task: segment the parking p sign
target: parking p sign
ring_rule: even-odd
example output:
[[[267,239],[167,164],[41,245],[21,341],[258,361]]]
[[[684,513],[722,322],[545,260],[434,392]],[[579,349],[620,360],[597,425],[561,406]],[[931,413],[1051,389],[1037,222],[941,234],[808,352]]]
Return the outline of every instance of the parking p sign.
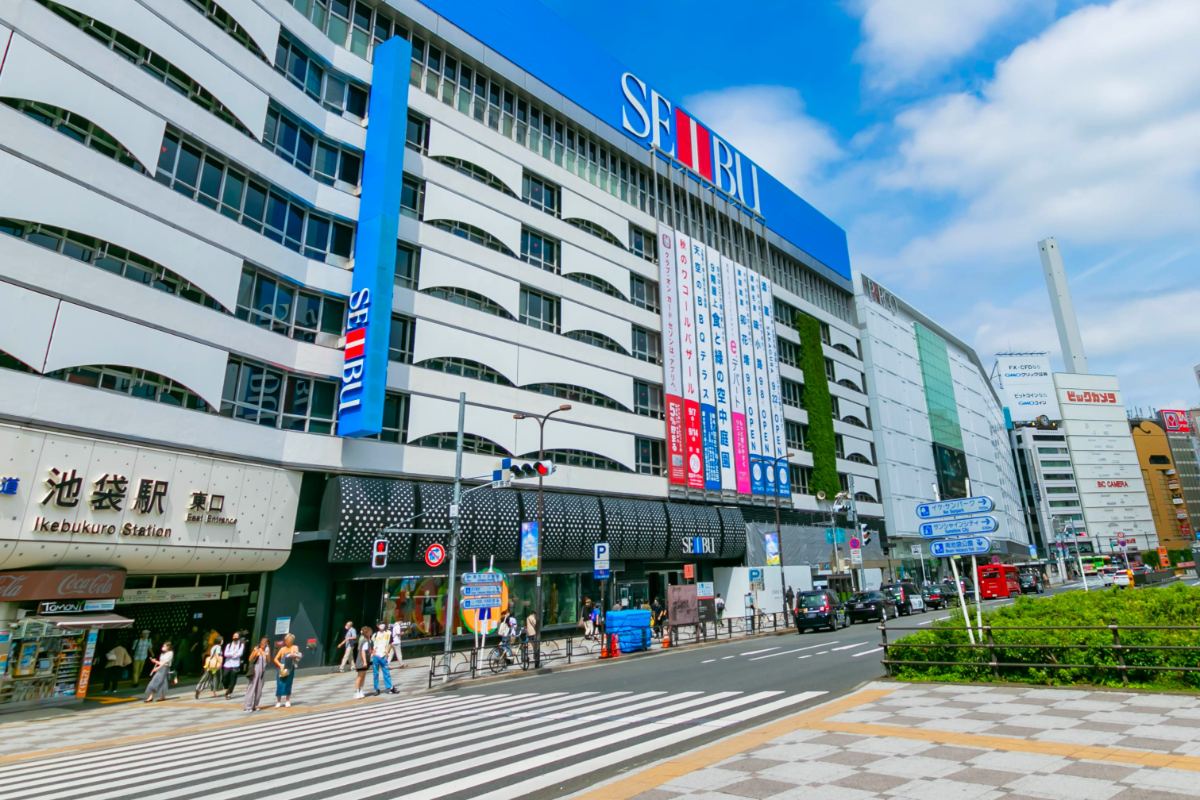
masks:
[[[599,542],[594,544],[594,580],[604,580],[609,578],[610,574],[610,545],[606,542]]]

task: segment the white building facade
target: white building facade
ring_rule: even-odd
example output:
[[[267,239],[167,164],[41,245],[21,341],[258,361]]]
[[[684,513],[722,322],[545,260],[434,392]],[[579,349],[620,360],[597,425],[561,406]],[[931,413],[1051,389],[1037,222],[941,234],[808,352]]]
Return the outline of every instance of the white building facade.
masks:
[[[994,500],[999,530],[992,535],[994,552],[1008,562],[1028,559],[1030,541],[1021,501],[1002,404],[974,350],[867,276],[860,275],[856,298],[871,389],[871,409],[887,523],[893,551],[908,560],[912,545],[922,544],[915,507],[939,496],[943,499],[985,494]],[[919,568],[909,562],[905,570],[920,576]]]
[[[467,393],[464,476],[489,476],[501,458],[554,460],[544,530],[553,624],[573,622],[583,597],[597,592],[581,562],[598,539],[610,541],[624,592],[645,600],[678,579],[683,561],[736,563],[746,557],[745,521],[775,504],[770,475],[786,510],[815,516],[795,315],[817,320],[826,382],[833,398],[839,482],[854,485],[861,517],[883,516],[844,232],[711,131],[577,38],[554,35],[556,62],[522,43],[528,31],[496,10],[443,3],[183,0],[129,2],[16,0],[0,8],[0,186],[0,237],[0,411],[5,437],[63,444],[0,461],[11,489],[0,501],[20,510],[0,522],[0,577],[4,571],[97,565],[123,572],[125,591],[156,591],[186,615],[187,588],[216,586],[219,599],[244,598],[221,625],[291,630],[326,644],[344,618],[382,613],[409,623],[415,635],[437,635],[445,571],[423,565],[424,548],[445,538],[459,392]],[[750,396],[759,438],[744,447],[764,477],[757,489],[718,469],[739,440],[718,409],[717,345],[714,318],[705,318],[710,363],[693,362],[712,388],[712,430],[700,395],[699,453],[709,481],[672,483],[665,385],[675,379],[670,358],[698,359],[697,352],[663,342],[682,309],[661,287],[661,234],[684,237],[714,263],[759,282],[748,302]],[[125,515],[145,480],[169,483],[156,524],[177,538],[150,556],[140,538],[72,529],[34,530],[29,520],[52,512],[61,475],[79,480],[81,505],[62,508],[77,523],[100,480],[116,475],[126,480]],[[518,526],[535,508],[528,487],[474,493],[464,506],[464,554],[515,562]],[[237,525],[187,522],[198,495],[238,497]],[[367,553],[382,528],[396,529],[386,581],[368,582]],[[541,414],[565,404],[544,430],[514,413]],[[291,555],[275,586],[261,578]],[[164,633],[185,622],[163,615]]]

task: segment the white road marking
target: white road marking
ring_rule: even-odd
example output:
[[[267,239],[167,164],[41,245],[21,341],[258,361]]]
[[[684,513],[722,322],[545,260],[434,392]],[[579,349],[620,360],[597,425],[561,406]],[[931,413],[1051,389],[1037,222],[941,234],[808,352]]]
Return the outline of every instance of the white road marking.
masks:
[[[830,651],[826,650],[824,650],[816,653],[813,655],[821,655],[826,654]]]
[[[808,658],[810,658],[812,654],[805,654],[807,655],[798,656],[799,661],[800,660]]]
[[[935,620],[931,619],[919,623],[918,622],[919,626],[924,626],[932,624]]]
[[[768,655],[758,656],[749,660],[757,660],[795,653],[813,649],[838,643],[836,640],[831,642],[808,646],[791,650],[782,651],[777,653],[772,653]]]
[[[727,660],[732,659],[737,657],[736,654],[732,655],[724,657],[723,656],[721,660]]]
[[[749,656],[756,655],[762,653],[766,653],[771,651],[780,649],[779,646],[766,648],[742,653],[738,655],[745,656]]]
[[[861,642],[831,649],[834,652],[856,648],[869,645],[871,642]]]
[[[884,649],[881,647],[876,647],[876,648],[858,653],[852,654],[852,657],[858,657],[863,656],[882,651]]]
[[[711,663],[715,661],[717,659],[708,659],[701,662],[703,664]]]

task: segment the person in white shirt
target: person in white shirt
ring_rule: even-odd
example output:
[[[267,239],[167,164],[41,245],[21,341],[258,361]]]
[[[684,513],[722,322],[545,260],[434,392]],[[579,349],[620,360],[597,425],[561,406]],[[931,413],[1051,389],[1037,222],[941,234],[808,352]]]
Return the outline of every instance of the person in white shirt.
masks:
[[[225,699],[231,699],[242,664],[242,660],[245,650],[245,642],[241,640],[239,632],[234,632],[229,643],[224,646],[222,668],[222,684],[225,689]]]
[[[142,630],[140,638],[134,641],[132,648],[132,660],[133,664],[132,681],[135,687],[140,684],[143,675],[144,665],[153,653],[153,646],[149,630]]]
[[[392,636],[386,623],[381,621],[377,627],[377,631],[373,637],[372,664],[374,689],[376,695],[380,694],[380,677],[382,673],[383,688],[388,692],[394,694],[399,692],[393,687],[390,672],[389,661],[392,649]]]
[[[402,641],[403,623],[398,619],[393,622],[391,629],[392,641],[392,647],[391,660],[399,661],[399,665],[402,669],[404,665],[402,651]]]
[[[171,673],[171,664],[174,656],[171,643],[167,642],[162,645],[162,650],[159,658],[150,658],[153,665],[150,682],[147,688],[147,695],[144,701],[148,703],[154,700],[165,701]]]

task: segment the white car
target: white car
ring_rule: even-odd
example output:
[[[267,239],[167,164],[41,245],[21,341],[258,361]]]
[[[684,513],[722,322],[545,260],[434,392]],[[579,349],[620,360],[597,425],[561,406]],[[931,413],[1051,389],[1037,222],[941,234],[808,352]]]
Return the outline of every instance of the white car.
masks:
[[[1114,570],[1110,568],[1100,569],[1097,576],[1105,587],[1114,585]]]
[[[1112,577],[1112,584],[1117,587],[1128,588],[1133,584],[1127,571],[1118,571]]]

